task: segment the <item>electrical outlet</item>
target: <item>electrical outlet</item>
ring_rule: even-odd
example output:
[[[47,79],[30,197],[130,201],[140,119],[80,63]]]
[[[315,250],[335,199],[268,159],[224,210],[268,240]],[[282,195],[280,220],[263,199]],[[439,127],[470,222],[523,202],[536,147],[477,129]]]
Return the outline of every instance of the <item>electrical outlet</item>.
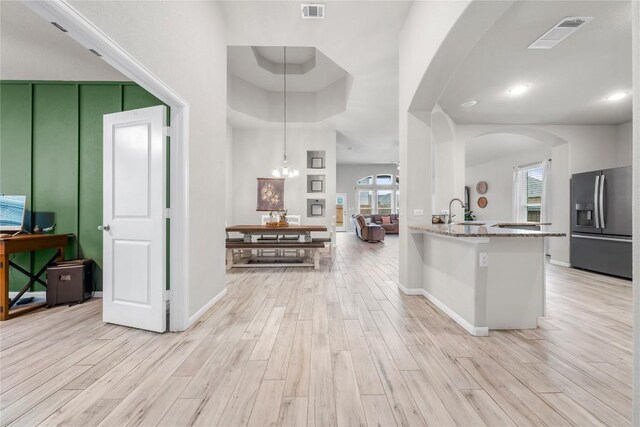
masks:
[[[480,252],[482,253],[479,253],[479,266],[482,267],[488,267],[489,263],[489,260],[488,253],[484,252]]]
[[[413,212],[414,216],[423,216],[424,214],[424,213],[423,209],[414,209]]]

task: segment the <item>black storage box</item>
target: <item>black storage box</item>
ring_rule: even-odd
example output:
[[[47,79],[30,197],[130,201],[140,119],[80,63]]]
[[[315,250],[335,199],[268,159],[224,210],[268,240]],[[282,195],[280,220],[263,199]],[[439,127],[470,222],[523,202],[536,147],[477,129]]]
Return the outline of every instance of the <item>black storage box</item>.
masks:
[[[80,303],[91,297],[94,290],[93,273],[93,260],[87,259],[80,259],[78,260],[60,262],[52,266],[47,269],[47,289],[46,293],[48,306],[52,306],[60,304]]]

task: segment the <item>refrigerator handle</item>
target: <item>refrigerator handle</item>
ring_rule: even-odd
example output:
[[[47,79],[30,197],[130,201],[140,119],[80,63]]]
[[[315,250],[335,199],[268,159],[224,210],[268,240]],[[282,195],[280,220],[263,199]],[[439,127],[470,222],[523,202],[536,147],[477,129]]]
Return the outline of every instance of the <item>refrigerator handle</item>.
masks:
[[[604,195],[605,181],[605,177],[604,173],[601,177],[600,183],[599,200],[599,210],[600,228],[604,229],[605,228],[606,228],[605,222],[604,203]]]
[[[596,175],[595,179],[594,192],[594,212],[595,228],[600,228],[599,213],[599,203],[598,205],[599,194],[598,190],[599,190],[600,175]]]

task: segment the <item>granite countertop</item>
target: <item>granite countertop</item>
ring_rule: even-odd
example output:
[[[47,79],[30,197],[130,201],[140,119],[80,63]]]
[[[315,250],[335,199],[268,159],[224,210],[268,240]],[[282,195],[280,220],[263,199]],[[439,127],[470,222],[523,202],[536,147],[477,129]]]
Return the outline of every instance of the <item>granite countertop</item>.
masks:
[[[495,222],[491,221],[481,222],[477,222],[485,225],[439,224],[433,224],[409,226],[411,230],[436,234],[454,237],[565,237],[565,233],[552,232],[506,228],[502,227],[548,225],[545,223],[528,223],[506,222]]]

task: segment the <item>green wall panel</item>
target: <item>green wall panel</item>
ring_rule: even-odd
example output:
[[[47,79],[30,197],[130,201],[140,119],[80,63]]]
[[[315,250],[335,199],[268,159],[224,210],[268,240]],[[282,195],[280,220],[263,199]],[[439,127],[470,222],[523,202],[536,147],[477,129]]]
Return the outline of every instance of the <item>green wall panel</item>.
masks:
[[[33,88],[33,138],[32,175],[33,179],[32,202],[34,212],[55,212],[56,233],[78,233],[78,172],[79,168],[78,157],[79,120],[78,101],[78,84],[35,84]],[[54,251],[38,251],[35,256],[33,268],[37,270],[51,257]],[[75,239],[67,246],[66,257],[73,259],[76,255],[77,243]]]
[[[163,103],[157,98],[138,85],[124,84],[122,90],[122,111],[144,108],[153,106],[162,105]]]
[[[102,115],[110,113],[158,105],[162,104],[158,99],[134,83],[106,82],[77,82],[5,81],[0,83],[0,192],[8,194],[27,194],[29,207],[36,212],[55,212],[58,233],[75,233],[77,238],[67,250],[66,257],[84,257],[96,260],[97,290],[101,290],[102,234],[96,228],[102,221]],[[13,260],[35,273],[54,253],[52,252],[39,252],[32,257],[28,254],[18,255]],[[11,290],[18,290],[28,282],[20,273],[10,271]],[[34,290],[42,290],[39,285]]]
[[[103,163],[103,115],[120,111],[122,103],[121,94],[121,85],[105,84],[81,84],[79,88],[79,110],[80,116],[79,127],[79,213],[78,240],[80,257],[93,259],[96,263],[96,287],[102,290],[102,233],[96,228],[102,223],[103,191]]]
[[[11,195],[27,195],[27,206],[30,210],[31,198],[31,122],[32,113],[31,98],[31,84],[27,83],[15,84],[3,82],[0,86],[0,193]],[[11,268],[10,277],[11,290],[21,289],[28,281],[27,277]],[[12,261],[30,271],[31,263],[31,254],[16,254]]]

